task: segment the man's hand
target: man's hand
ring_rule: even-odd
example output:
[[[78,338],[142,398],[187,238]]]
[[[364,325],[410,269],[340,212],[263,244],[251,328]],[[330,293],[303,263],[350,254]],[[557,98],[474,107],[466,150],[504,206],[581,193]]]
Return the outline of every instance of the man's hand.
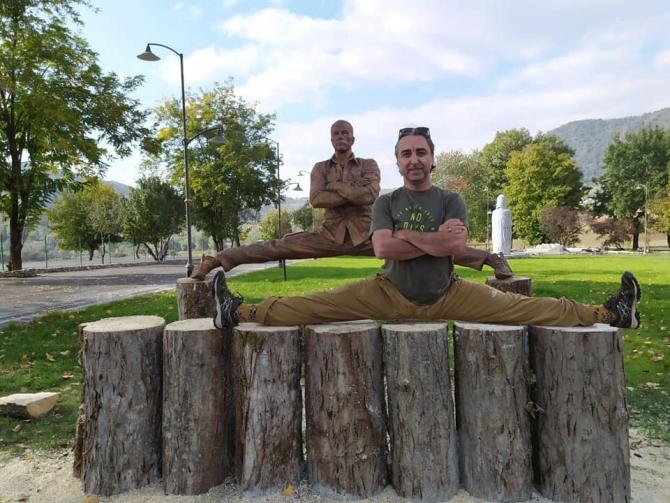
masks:
[[[438,227],[438,232],[452,233],[456,235],[467,233],[467,227],[459,219],[455,218],[449,219]]]

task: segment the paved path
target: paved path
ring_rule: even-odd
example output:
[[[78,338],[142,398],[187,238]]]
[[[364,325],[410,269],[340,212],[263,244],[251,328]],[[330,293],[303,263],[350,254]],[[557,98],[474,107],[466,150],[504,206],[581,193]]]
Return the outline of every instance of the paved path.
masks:
[[[51,310],[67,311],[144,294],[173,289],[178,278],[185,276],[185,265],[155,264],[142,266],[109,268],[48,273],[43,273],[31,278],[0,278],[0,327],[12,321],[26,321],[39,316]],[[245,272],[277,266],[277,261],[264,264],[252,264],[239,266],[228,274],[232,276]]]

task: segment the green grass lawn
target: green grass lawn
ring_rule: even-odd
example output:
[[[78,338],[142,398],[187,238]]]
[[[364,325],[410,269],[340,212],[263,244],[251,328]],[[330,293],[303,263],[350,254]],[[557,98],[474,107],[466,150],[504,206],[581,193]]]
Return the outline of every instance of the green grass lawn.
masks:
[[[634,271],[643,289],[640,309],[642,316],[642,329],[624,331],[626,375],[631,424],[642,428],[650,435],[670,443],[670,290],[670,256],[607,255],[590,257],[544,257],[511,260],[515,274],[533,277],[534,296],[566,296],[585,303],[601,304],[606,297],[618,288],[620,273],[624,270]],[[168,323],[177,320],[176,297],[173,292],[144,296],[89,308],[74,313],[53,313],[27,324],[13,324],[0,330],[0,396],[18,392],[59,391],[62,395],[57,408],[43,417],[28,422],[0,416],[0,450],[16,454],[26,448],[41,449],[72,447],[77,408],[80,400],[82,377],[78,359],[78,327],[80,323],[107,317],[140,314],[162,315]],[[229,282],[232,289],[240,292],[248,302],[257,302],[270,295],[286,296],[333,288],[342,284],[371,276],[380,270],[381,262],[371,258],[335,258],[303,261],[288,268],[288,282],[282,282],[282,269],[274,268],[231,278]],[[489,269],[481,272],[459,268],[458,272],[462,277],[483,282],[491,273]]]

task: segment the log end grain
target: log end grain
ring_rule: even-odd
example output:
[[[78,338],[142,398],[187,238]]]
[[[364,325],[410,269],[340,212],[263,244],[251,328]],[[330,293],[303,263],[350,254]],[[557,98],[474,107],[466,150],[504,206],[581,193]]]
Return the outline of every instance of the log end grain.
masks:
[[[530,277],[520,276],[516,276],[506,279],[498,279],[493,276],[489,276],[486,281],[486,284],[501,291],[521,294],[527,296],[532,296],[532,281]]]
[[[84,333],[114,333],[131,332],[139,330],[148,330],[165,326],[165,322],[162,317],[149,315],[138,315],[136,316],[130,316],[106,318],[94,322],[86,323],[83,327]]]

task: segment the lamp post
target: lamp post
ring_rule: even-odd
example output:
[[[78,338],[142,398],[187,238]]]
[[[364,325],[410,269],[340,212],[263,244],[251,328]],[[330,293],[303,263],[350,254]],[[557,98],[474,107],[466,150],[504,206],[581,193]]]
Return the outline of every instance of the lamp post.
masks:
[[[648,209],[648,188],[646,184],[638,184],[636,188],[644,190],[645,197],[644,208],[644,224],[645,242],[643,250],[643,254],[647,254],[649,246],[648,245],[647,219]]]
[[[151,51],[151,46],[163,47],[179,56],[180,64],[181,88],[182,119],[183,137],[183,150],[185,183],[185,211],[187,231],[187,244],[188,256],[186,268],[186,275],[190,278],[193,268],[191,238],[190,198],[190,185],[187,146],[189,142],[187,139],[187,130],[184,77],[183,54],[166,45],[157,43],[148,43],[144,52],[136,56],[143,61],[157,61],[161,59]]]

